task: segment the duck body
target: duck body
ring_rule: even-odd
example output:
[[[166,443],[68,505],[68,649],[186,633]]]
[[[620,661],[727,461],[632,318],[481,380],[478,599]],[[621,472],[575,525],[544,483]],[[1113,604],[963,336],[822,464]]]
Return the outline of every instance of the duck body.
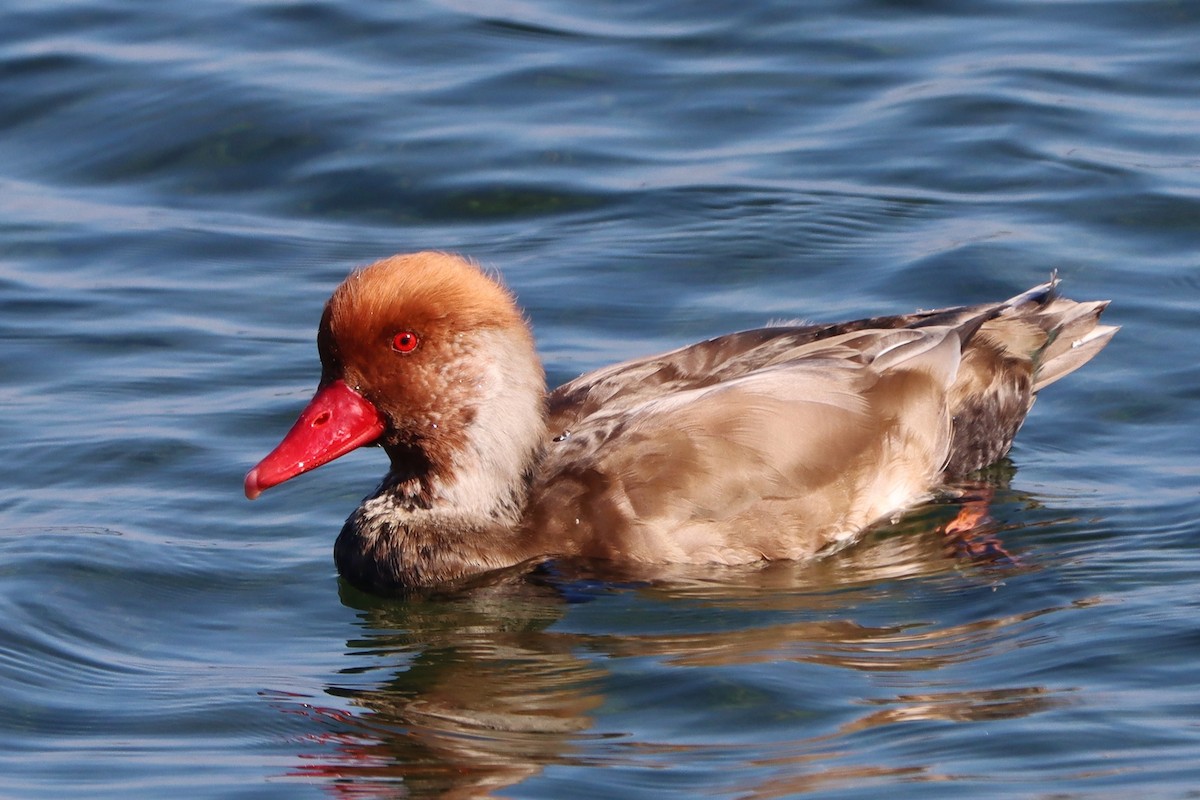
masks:
[[[1117,330],[1098,323],[1107,301],[1076,302],[1059,297],[1053,280],[1004,302],[829,324],[778,326],[736,333],[588,373],[548,393],[531,334],[511,295],[497,280],[457,256],[426,252],[382,260],[349,276],[327,303],[317,338],[323,370],[317,394],[280,445],[245,477],[248,497],[365,444],[381,445],[392,463],[378,489],[349,517],[335,544],[335,561],[344,578],[367,592],[394,593],[452,583],[542,557],[583,557],[643,565],[690,563],[742,564],[772,559],[803,559],[847,545],[868,525],[918,502],[944,481],[986,466],[1006,454],[1038,391],[1093,358]]]

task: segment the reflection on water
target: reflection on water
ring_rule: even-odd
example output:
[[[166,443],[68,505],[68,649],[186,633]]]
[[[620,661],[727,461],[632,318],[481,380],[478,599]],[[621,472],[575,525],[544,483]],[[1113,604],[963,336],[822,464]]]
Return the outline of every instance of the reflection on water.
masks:
[[[368,785],[380,789],[399,781],[423,796],[474,796],[521,781],[552,763],[566,763],[578,757],[577,740],[594,724],[590,714],[605,700],[599,686],[605,674],[602,668],[575,654],[572,640],[546,631],[563,613],[563,603],[550,589],[527,583],[514,583],[451,600],[382,603],[345,587],[345,602],[363,610],[364,637],[347,643],[349,657],[372,664],[344,671],[392,672],[368,689],[330,686],[330,694],[348,697],[361,714],[330,714],[335,732],[328,735],[335,751],[304,767],[302,774],[334,778],[330,786],[336,794],[343,788],[359,797]],[[336,781],[349,776],[356,781],[352,789]]]
[[[969,570],[985,592],[1028,567],[974,565],[949,556],[936,521],[945,511],[931,506],[840,557],[813,565],[775,564],[756,569],[696,569],[640,584],[597,580],[597,565],[560,565],[552,572],[434,600],[382,601],[343,587],[343,602],[359,611],[363,633],[345,646],[351,665],[327,692],[350,703],[341,711],[277,695],[278,706],[318,717],[327,732],[292,777],[321,780],[335,796],[385,796],[402,790],[420,796],[481,797],[539,776],[553,765],[623,767],[635,770],[709,768],[720,763],[737,782],[729,788],[744,797],[780,797],[825,787],[902,778],[907,781],[947,780],[931,763],[873,763],[857,741],[885,727],[919,723],[965,723],[1026,717],[1066,703],[1068,689],[1037,685],[958,684],[946,674],[1042,643],[1041,620],[1082,603],[1036,608],[950,624],[919,619],[877,624],[867,622],[899,581]],[[783,708],[750,687],[756,665],[794,664],[793,697],[812,697],[812,707]],[[703,720],[721,720],[722,729],[632,730],[660,705],[664,715],[693,713],[697,697],[707,697]],[[628,617],[657,607],[644,632]],[[864,676],[876,682],[872,696],[859,695]],[[761,735],[761,725],[778,728],[770,738]],[[721,685],[712,685],[713,674],[726,676]],[[624,713],[637,704],[637,717]]]

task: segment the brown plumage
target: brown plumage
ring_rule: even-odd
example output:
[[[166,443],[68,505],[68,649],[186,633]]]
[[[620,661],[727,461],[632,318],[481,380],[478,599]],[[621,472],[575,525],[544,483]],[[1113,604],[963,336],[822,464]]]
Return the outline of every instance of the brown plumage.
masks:
[[[547,394],[531,334],[509,291],[479,268],[453,255],[428,252],[386,259],[354,273],[335,291],[326,307],[317,339],[323,368],[318,393],[279,447],[246,476],[248,497],[364,444],[380,444],[392,463],[381,485],[348,519],[334,547],[339,571],[356,586],[384,593],[453,582],[539,557],[578,556],[644,564],[691,563],[741,564],[767,559],[801,559],[839,548],[873,522],[917,502],[940,482],[990,464],[1005,454],[1040,389],[1082,365],[1103,348],[1117,328],[1097,324],[1106,302],[1077,303],[1057,296],[1053,280],[1005,302],[824,325],[782,326],[736,333],[588,373]]]

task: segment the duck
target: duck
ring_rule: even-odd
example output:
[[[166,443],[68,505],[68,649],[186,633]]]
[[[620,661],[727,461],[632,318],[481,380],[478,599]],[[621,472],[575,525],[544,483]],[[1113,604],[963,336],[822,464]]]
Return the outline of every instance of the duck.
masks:
[[[738,565],[822,557],[850,544],[871,526],[930,498],[933,491],[1006,456],[1039,391],[1090,361],[1119,330],[1098,321],[1110,301],[1075,302],[1059,295],[1056,277],[1005,301],[833,323],[779,324],[729,334],[591,371],[548,392],[530,323],[499,276],[456,253],[429,251],[391,256],[351,272],[325,303],[316,338],[321,370],[315,394],[278,445],[244,476],[247,499],[364,446],[380,446],[391,463],[380,484],[349,516],[336,539],[333,556],[341,577],[364,592],[389,595],[450,587],[522,565],[577,558],[645,569],[675,565]]]

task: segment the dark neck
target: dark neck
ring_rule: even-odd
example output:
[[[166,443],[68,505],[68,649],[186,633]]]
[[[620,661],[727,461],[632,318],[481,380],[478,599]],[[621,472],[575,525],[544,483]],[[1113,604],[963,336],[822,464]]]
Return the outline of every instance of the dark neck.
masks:
[[[399,594],[419,588],[451,584],[477,574],[514,565],[538,554],[525,551],[519,528],[539,454],[531,454],[525,470],[503,481],[494,476],[488,482],[494,490],[488,497],[466,497],[472,487],[446,481],[424,468],[420,459],[395,462],[376,493],[365,500],[346,521],[335,543],[335,561],[340,574],[359,589],[380,594]]]

